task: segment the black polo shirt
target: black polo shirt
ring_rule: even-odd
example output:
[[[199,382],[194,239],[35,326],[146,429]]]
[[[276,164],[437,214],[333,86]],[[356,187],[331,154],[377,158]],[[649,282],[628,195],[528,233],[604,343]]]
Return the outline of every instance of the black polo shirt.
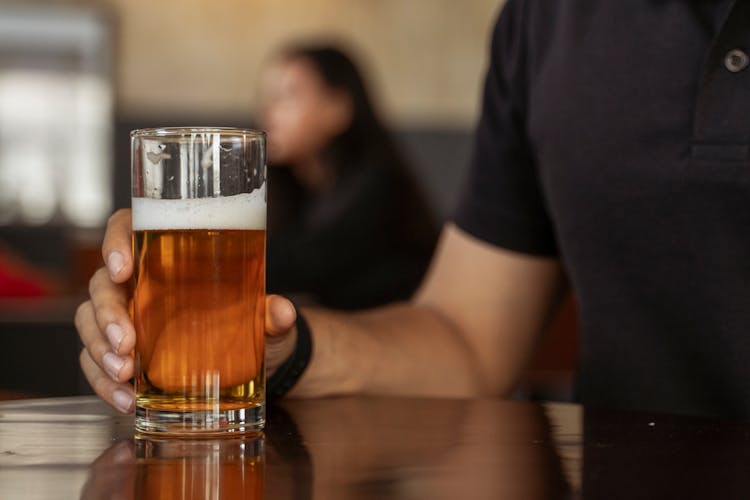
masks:
[[[750,68],[746,68],[750,49],[750,1],[710,0],[509,0],[496,25],[470,176],[454,219],[457,225],[474,236],[501,247],[530,254],[560,256],[580,306],[582,343],[579,394],[587,404],[692,413],[750,416]]]

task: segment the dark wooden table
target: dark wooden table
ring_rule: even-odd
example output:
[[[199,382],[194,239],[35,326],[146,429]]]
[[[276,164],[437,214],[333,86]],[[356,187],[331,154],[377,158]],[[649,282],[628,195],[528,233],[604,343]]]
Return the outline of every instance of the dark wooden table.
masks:
[[[536,404],[524,402],[352,398],[289,402],[269,409],[269,422],[264,437],[250,440],[152,441],[133,438],[132,418],[117,415],[93,396],[0,403],[0,499],[172,499],[213,498],[242,499],[408,499],[693,498],[728,499],[750,497],[750,423],[715,419],[592,410],[569,404]]]

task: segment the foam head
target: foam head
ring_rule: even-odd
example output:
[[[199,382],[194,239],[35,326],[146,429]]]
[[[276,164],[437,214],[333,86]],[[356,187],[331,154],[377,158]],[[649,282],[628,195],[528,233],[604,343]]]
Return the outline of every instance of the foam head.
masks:
[[[262,230],[266,228],[266,202],[265,183],[262,187],[251,192],[231,196],[210,198],[172,199],[132,198],[132,226],[134,231],[153,230],[202,229],[229,230]]]

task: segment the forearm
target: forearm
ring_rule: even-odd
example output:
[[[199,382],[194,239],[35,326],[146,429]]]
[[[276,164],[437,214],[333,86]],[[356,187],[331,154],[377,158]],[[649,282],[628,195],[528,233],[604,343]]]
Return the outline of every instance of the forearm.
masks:
[[[289,395],[291,397],[314,397],[355,393],[405,396],[470,397],[484,392],[476,358],[455,325],[430,308],[409,303],[402,303],[358,313],[343,313],[319,309],[306,309],[302,311],[309,324],[313,339],[313,351],[311,360],[306,371]]]
[[[353,314],[314,309],[302,309],[312,334],[313,353],[307,369],[289,395],[307,397],[355,393],[364,394],[457,397],[471,397],[481,395],[507,395],[517,383],[564,288],[564,275],[557,259],[529,256],[502,249],[477,240],[449,224],[445,230],[432,265],[422,286],[410,302]],[[293,343],[296,336],[290,335],[287,342]]]

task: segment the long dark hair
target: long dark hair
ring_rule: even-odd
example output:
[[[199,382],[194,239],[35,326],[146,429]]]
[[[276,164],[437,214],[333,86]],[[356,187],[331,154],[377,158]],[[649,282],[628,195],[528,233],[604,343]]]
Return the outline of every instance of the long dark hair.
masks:
[[[342,49],[329,45],[294,45],[287,48],[281,52],[281,60],[293,60],[302,59],[311,63],[325,84],[330,88],[346,93],[351,100],[352,110],[351,122],[348,128],[332,140],[325,151],[326,159],[334,169],[336,175],[346,174],[348,169],[354,168],[364,161],[376,161],[391,168],[399,170],[403,174],[407,173],[405,161],[376,112],[360,71],[352,59]]]

